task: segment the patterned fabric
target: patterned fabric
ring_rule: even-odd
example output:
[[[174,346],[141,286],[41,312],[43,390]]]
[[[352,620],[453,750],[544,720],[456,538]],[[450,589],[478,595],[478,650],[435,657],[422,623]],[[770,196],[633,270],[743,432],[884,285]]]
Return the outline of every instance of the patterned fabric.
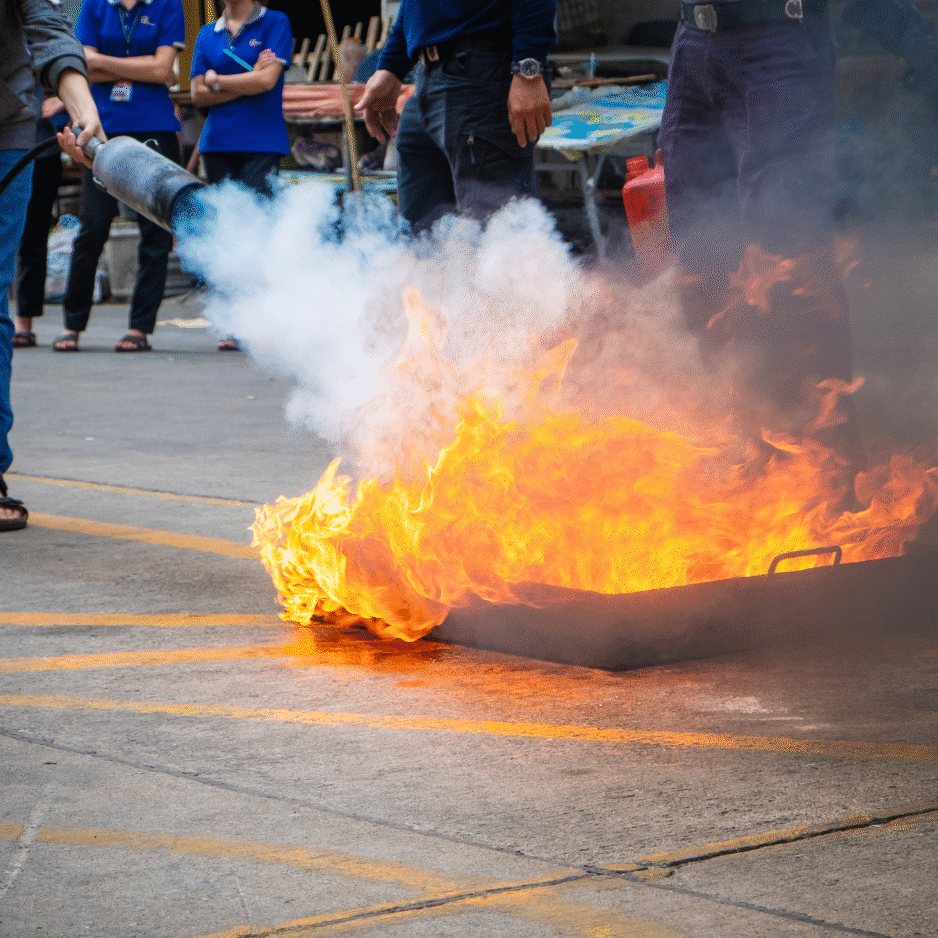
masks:
[[[656,131],[660,125],[665,102],[666,82],[660,82],[649,86],[617,90],[606,89],[591,93],[583,103],[554,112],[552,126],[546,129],[539,142],[539,146],[561,151],[588,151],[595,149],[612,150],[621,140]]]

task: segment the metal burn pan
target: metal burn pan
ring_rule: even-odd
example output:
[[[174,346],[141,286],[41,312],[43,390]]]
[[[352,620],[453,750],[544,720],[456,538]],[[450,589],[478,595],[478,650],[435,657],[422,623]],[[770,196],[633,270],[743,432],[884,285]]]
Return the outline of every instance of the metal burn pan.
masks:
[[[931,549],[892,558],[840,564],[840,549],[835,547],[778,556],[767,574],[627,594],[611,595],[526,583],[515,590],[519,603],[491,604],[481,600],[453,611],[428,637],[433,640],[572,665],[618,670],[783,644],[837,643],[846,639],[888,637],[893,634],[935,636],[938,626],[938,550]],[[830,553],[834,564],[805,570],[779,570],[789,558],[810,553]]]

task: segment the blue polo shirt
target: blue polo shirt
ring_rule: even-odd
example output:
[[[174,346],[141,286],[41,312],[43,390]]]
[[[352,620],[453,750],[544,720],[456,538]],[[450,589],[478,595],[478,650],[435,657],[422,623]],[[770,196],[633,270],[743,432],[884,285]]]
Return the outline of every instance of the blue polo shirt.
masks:
[[[284,75],[282,71],[278,82],[270,91],[259,94],[239,97],[227,103],[211,106],[201,136],[199,146],[201,152],[246,152],[286,154],[290,150],[283,115],[283,95]],[[292,51],[293,41],[289,20],[285,14],[258,5],[252,18],[245,22],[238,34],[233,37],[229,34],[225,16],[201,28],[194,47],[191,77],[203,76],[210,68],[220,75],[240,74],[247,69],[225,51],[229,50],[253,68],[263,50],[271,50],[284,66],[288,64]]]
[[[479,33],[494,31],[511,35],[511,50],[514,62],[530,57],[546,63],[549,48],[555,40],[554,22],[558,0],[403,0],[394,25],[377,67],[389,70],[402,79],[411,69],[420,49],[427,46],[470,37]]]
[[[159,47],[170,46],[180,49],[185,47],[185,23],[181,0],[141,0],[128,12],[118,0],[84,0],[75,28],[75,33],[80,42],[105,55],[124,58],[155,54]],[[108,135],[131,132],[176,131],[180,129],[167,88],[164,84],[136,82],[130,83],[95,82],[90,86],[105,131]],[[115,91],[115,85],[125,85]]]

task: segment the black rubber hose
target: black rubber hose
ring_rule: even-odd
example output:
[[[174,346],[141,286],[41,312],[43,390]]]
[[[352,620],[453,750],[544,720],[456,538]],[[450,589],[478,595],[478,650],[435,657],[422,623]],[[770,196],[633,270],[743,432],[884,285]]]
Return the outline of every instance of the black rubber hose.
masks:
[[[58,145],[57,137],[53,136],[46,139],[35,146],[20,158],[14,166],[5,174],[0,182],[0,195],[4,191],[13,180],[25,167],[29,162],[36,158],[45,150],[51,149],[52,145]]]

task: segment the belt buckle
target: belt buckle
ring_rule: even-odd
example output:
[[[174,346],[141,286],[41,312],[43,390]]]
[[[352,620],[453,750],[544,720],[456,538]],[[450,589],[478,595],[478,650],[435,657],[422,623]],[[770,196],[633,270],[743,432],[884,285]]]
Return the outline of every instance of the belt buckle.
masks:
[[[803,4],[802,0],[787,0],[784,10],[786,17],[791,19],[800,21],[803,20]]]
[[[711,4],[695,5],[693,8],[693,15],[695,24],[699,29],[709,31],[716,31],[717,27],[717,16],[715,7]],[[789,0],[789,2],[798,2],[800,6],[800,0]]]
[[[424,47],[423,52],[426,60],[430,62],[437,62],[441,59],[436,45]],[[789,0],[789,2],[794,2],[794,0]],[[798,0],[798,1],[800,5],[800,0]]]

